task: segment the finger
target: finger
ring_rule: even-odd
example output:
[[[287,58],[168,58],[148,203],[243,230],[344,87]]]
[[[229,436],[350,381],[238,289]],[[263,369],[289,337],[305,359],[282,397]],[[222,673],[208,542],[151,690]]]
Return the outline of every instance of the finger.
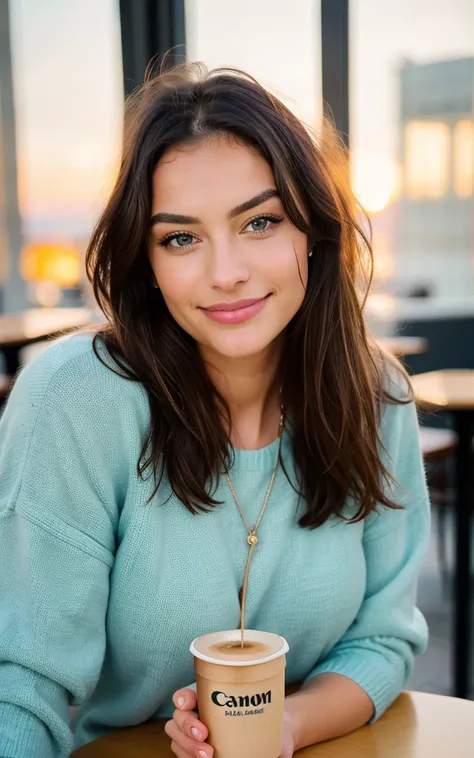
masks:
[[[171,749],[173,753],[178,757],[176,758],[189,758],[188,754],[187,754],[178,746],[176,742],[172,741],[171,744]]]
[[[190,712],[176,710],[173,715],[173,720],[181,731],[187,735],[198,741],[204,741],[208,738],[209,734],[207,727],[197,718],[197,715],[194,711]]]
[[[185,733],[180,730],[174,721],[169,721],[165,726],[165,732],[177,746],[183,751],[185,755],[195,758],[212,758],[214,752],[212,747],[206,743],[198,742],[192,738],[188,737]]]
[[[172,741],[171,744],[171,749],[174,754],[178,758],[190,758],[190,755],[181,748],[179,746],[176,742]]]
[[[173,700],[174,704],[177,709],[182,710],[190,711],[191,710],[196,710],[197,704],[197,698],[196,693],[193,689],[185,688],[174,693]]]

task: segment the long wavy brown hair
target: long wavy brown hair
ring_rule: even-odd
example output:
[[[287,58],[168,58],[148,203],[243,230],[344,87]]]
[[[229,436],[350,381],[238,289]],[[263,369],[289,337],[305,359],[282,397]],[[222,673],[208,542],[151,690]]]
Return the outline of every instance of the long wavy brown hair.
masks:
[[[109,324],[94,337],[94,350],[100,359],[97,341],[103,342],[119,374],[144,386],[149,398],[151,424],[136,467],[139,477],[154,476],[155,494],[165,472],[176,496],[190,512],[197,513],[220,504],[213,496],[220,475],[232,467],[233,451],[221,418],[230,416],[226,403],[208,376],[195,341],[173,320],[159,291],[153,287],[154,277],[146,251],[150,228],[153,172],[161,157],[170,147],[223,133],[231,134],[257,149],[271,167],[286,215],[295,226],[306,234],[314,253],[309,260],[308,284],[301,308],[286,328],[278,376],[291,437],[297,481],[292,483],[306,506],[299,522],[302,527],[314,528],[324,523],[332,513],[342,515],[348,496],[357,504],[355,521],[366,517],[378,504],[400,507],[388,497],[390,476],[382,461],[383,450],[379,432],[382,404],[409,401],[408,395],[394,397],[387,387],[387,358],[367,334],[363,316],[364,296],[360,294],[361,281],[370,286],[372,259],[370,238],[364,230],[365,219],[351,191],[347,155],[329,122],[316,137],[282,103],[245,72],[224,68],[209,71],[201,64],[184,64],[157,76],[152,74],[126,101],[123,152],[116,184],[93,233],[86,257],[87,274]]]

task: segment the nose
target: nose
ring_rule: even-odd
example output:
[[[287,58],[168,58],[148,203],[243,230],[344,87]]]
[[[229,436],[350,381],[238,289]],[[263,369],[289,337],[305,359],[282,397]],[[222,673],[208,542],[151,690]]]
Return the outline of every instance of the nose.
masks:
[[[238,247],[232,245],[228,242],[222,242],[216,244],[210,254],[208,267],[210,284],[213,289],[219,289],[225,291],[232,291],[238,284],[245,283],[250,278],[250,273],[248,264]]]

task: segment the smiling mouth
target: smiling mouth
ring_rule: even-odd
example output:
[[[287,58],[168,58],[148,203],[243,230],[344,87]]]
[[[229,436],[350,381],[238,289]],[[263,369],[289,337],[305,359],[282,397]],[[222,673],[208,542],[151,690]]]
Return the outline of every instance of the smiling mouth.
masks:
[[[201,309],[207,316],[217,323],[226,324],[235,324],[244,322],[257,315],[263,309],[272,293],[262,298],[237,301],[230,303],[221,303],[205,308]]]

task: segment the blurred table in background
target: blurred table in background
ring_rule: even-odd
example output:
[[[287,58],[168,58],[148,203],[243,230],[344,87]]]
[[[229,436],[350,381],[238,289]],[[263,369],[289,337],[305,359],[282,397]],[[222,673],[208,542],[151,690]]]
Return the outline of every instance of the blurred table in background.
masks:
[[[444,369],[474,369],[474,341],[471,337],[474,333],[474,297],[450,297],[405,298],[386,293],[372,293],[368,299],[365,311],[366,321],[371,332],[382,337],[400,334],[424,338],[428,341],[429,351],[418,354],[405,354],[407,358],[405,364],[410,374],[415,374]]]
[[[0,350],[5,360],[4,373],[10,376],[14,376],[20,367],[20,351],[26,346],[49,338],[70,330],[86,326],[92,322],[93,312],[86,308],[41,308],[26,310],[20,313],[0,315]]]
[[[473,448],[474,426],[474,369],[437,371],[420,374],[411,377],[417,399],[431,408],[449,411],[453,421],[453,427],[458,436],[458,443],[454,454],[456,475],[456,496],[455,500],[456,520],[455,545],[455,609],[453,643],[453,654],[454,673],[453,694],[459,697],[468,697],[470,685],[471,607],[471,563],[472,513],[474,505],[474,469]]]
[[[474,702],[421,693],[403,693],[394,704],[375,724],[364,727],[347,736],[298,751],[294,758],[449,758],[472,758],[474,741]],[[120,730],[87,745],[72,754],[71,758],[176,758],[170,747],[170,740],[164,732],[164,722],[156,721],[132,728]]]
[[[424,338],[412,336],[394,336],[392,337],[383,337],[378,339],[377,341],[383,348],[397,357],[401,357],[413,355],[419,355],[428,351],[428,341]]]

